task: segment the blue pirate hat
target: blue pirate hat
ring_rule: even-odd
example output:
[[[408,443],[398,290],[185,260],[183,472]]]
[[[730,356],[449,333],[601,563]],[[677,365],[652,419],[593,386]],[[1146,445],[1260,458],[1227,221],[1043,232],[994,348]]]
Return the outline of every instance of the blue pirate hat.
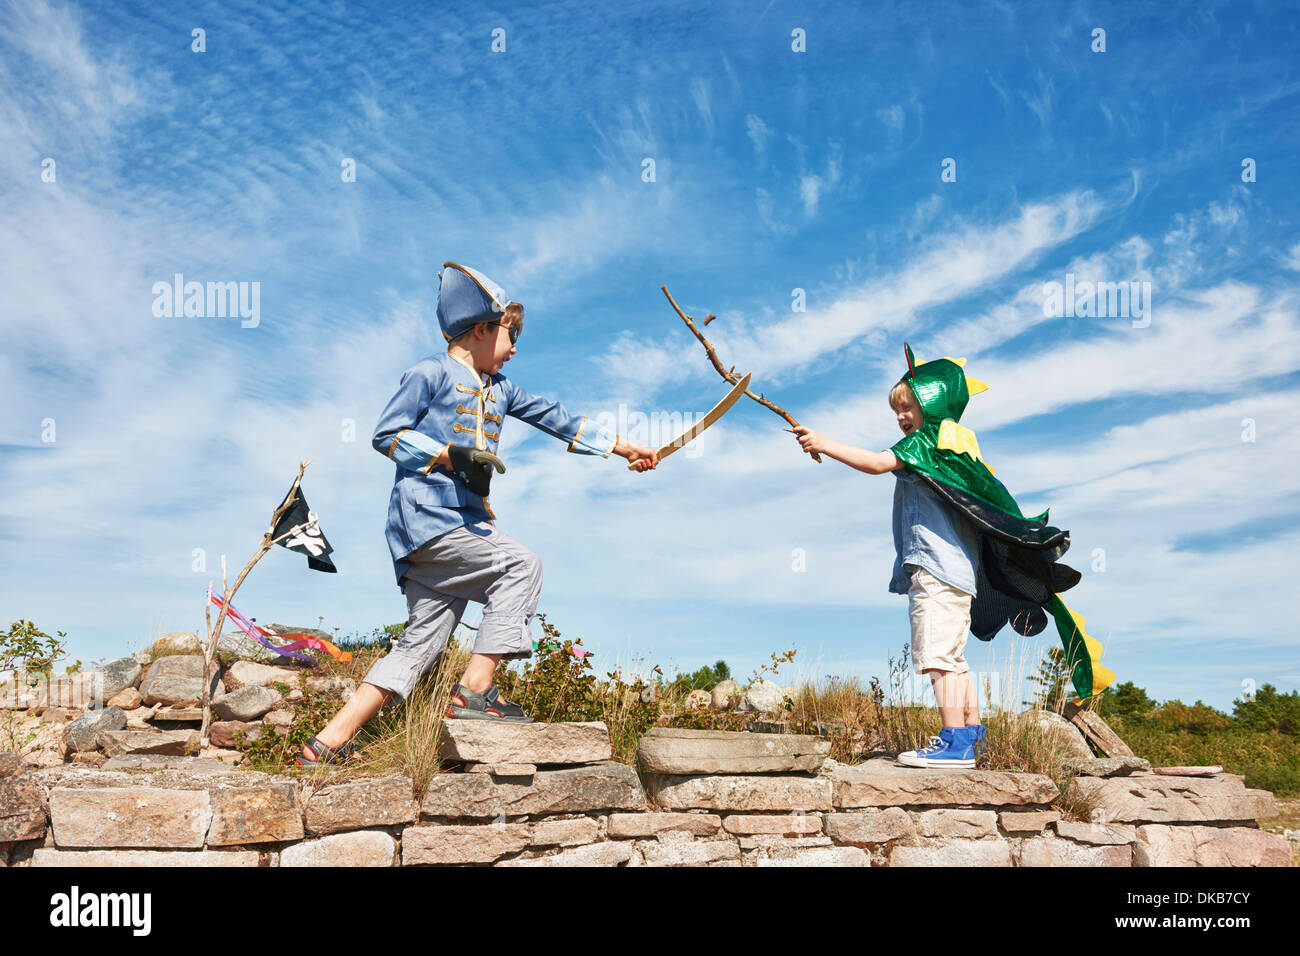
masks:
[[[453,262],[444,262],[444,272],[440,273],[441,282],[437,306],[437,315],[445,340],[450,341],[467,331],[479,322],[495,322],[500,320],[509,301],[503,288],[477,271]]]

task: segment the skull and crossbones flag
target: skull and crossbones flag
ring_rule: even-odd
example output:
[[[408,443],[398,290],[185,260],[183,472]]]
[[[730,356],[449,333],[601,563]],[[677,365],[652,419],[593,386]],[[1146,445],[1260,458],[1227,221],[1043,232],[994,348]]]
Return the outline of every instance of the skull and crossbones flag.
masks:
[[[317,518],[316,514],[310,511],[299,485],[296,494],[296,500],[282,515],[272,530],[272,539],[278,538],[294,529],[300,529],[277,543],[286,548],[307,555],[309,569],[333,573],[338,571],[329,557],[333,549],[325,537],[318,521],[305,528],[298,528]],[[295,493],[292,487],[285,500]]]

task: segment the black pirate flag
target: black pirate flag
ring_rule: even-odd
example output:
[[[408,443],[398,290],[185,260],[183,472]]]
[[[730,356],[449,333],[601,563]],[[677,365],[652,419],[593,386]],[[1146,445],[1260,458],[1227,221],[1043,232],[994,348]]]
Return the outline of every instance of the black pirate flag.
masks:
[[[309,569],[333,573],[337,571],[329,556],[333,550],[323,533],[318,522],[304,528],[299,527],[317,518],[309,509],[299,485],[294,503],[285,511],[272,530],[272,539],[278,538],[294,529],[300,528],[291,535],[278,542],[282,547],[307,555]],[[295,493],[292,487],[285,500]]]

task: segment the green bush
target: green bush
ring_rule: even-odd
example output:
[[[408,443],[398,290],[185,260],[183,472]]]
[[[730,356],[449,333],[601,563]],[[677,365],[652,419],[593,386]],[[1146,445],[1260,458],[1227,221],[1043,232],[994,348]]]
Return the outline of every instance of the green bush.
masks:
[[[658,719],[658,706],[653,697],[642,699],[647,686],[641,679],[626,680],[617,670],[607,673],[606,680],[597,680],[590,655],[574,656],[573,649],[582,647],[580,640],[563,640],[560,631],[548,622],[544,613],[536,616],[545,634],[537,651],[519,670],[509,666],[498,670],[497,680],[501,693],[506,699],[517,703],[535,720],[541,722],[576,721],[603,721],[609,729],[615,759],[632,762],[640,736]],[[659,675],[657,666],[652,672]]]
[[[1274,731],[1294,735],[1300,734],[1300,692],[1279,693],[1273,685],[1266,683],[1258,690],[1253,699],[1234,700],[1234,716],[1240,725],[1257,731]]]
[[[320,731],[343,706],[343,700],[326,692],[306,689],[303,697],[294,703],[292,721],[284,734],[278,733],[272,726],[264,725],[257,739],[245,748],[245,767],[274,773],[296,767],[295,758],[300,755],[308,739]],[[237,730],[236,740],[243,744],[243,733]]]
[[[49,674],[54,662],[64,657],[66,632],[58,631],[56,637],[52,637],[39,629],[32,621],[20,620],[10,623],[8,632],[0,633],[0,673],[21,668],[32,673]]]

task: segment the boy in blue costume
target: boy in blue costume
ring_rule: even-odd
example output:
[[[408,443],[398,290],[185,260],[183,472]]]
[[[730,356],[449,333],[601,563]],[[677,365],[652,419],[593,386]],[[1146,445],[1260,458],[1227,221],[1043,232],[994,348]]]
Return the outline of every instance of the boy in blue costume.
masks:
[[[397,581],[408,601],[408,626],[387,655],[373,666],[352,698],[317,736],[311,738],[297,762],[304,767],[346,755],[355,732],[391,700],[407,698],[419,677],[436,663],[469,601],[485,604],[469,664],[450,696],[446,717],[530,723],[520,706],[501,698],[492,679],[499,661],[526,658],[531,654],[530,622],[540,597],[541,565],[535,553],[496,528],[488,499],[492,475],[506,470],[497,453],[504,415],[518,418],[567,443],[570,453],[608,457],[612,451],[642,471],[657,467],[655,451],[607,433],[585,417],[572,415],[558,403],[534,396],[500,373],[514,353],[523,327],[523,307],[477,270],[445,262],[436,313],[449,350],[425,359],[405,372],[374,433],[372,445],[397,465],[385,529]]]

